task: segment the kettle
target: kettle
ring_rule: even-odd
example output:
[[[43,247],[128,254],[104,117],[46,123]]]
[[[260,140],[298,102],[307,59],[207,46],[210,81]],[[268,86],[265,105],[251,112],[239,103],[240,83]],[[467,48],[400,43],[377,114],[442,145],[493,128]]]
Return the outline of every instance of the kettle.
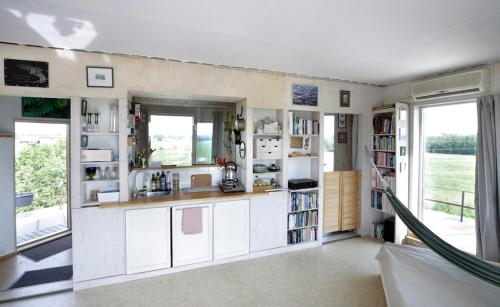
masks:
[[[232,161],[227,161],[224,168],[225,170],[225,177],[223,180],[223,182],[236,182],[238,181],[237,174],[237,165],[236,163]]]

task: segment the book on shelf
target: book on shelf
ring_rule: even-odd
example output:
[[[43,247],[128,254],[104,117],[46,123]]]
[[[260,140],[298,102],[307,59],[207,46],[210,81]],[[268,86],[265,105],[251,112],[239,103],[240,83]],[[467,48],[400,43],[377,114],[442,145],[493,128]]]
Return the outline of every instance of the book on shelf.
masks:
[[[396,213],[390,204],[385,193],[385,192],[378,190],[372,190],[371,193],[371,207],[375,209],[379,210],[385,213],[393,215]]]
[[[396,140],[394,136],[379,136],[375,135],[373,140],[373,150],[395,151],[396,147]]]
[[[307,228],[294,230],[288,232],[288,244],[295,244],[299,243],[315,241],[317,238],[317,231],[316,227],[310,227],[312,228]]]
[[[395,123],[394,125],[395,118],[393,113],[392,116],[386,116],[382,115],[373,117],[373,128],[374,134],[394,134],[395,132]]]
[[[384,224],[382,223],[372,223],[370,229],[370,235],[380,240],[383,240],[384,226]]]
[[[290,214],[288,216],[288,229],[291,230],[302,227],[315,226],[318,224],[318,211],[303,211],[305,212],[301,212]]]
[[[304,119],[290,111],[289,114],[289,133],[292,135],[311,135],[319,134],[319,120],[312,120]]]
[[[318,209],[318,194],[309,192],[291,192],[288,204],[288,212],[292,212],[305,210]]]
[[[395,165],[395,161],[396,157],[395,153],[385,152],[374,152],[374,161],[377,166],[394,167]]]
[[[383,169],[379,169],[380,175],[381,173],[382,178],[388,185],[391,189],[392,191],[396,191],[396,175],[394,171],[392,170]],[[384,189],[384,186],[377,173],[377,170],[372,167],[371,172],[371,186],[375,188]]]

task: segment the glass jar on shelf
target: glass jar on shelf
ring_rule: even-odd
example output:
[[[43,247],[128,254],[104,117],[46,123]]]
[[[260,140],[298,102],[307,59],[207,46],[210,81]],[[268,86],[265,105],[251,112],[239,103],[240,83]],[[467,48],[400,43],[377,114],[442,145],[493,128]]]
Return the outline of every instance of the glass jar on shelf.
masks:
[[[119,129],[119,113],[118,106],[114,105],[111,105],[110,108],[110,123],[109,132],[112,133],[118,133]]]

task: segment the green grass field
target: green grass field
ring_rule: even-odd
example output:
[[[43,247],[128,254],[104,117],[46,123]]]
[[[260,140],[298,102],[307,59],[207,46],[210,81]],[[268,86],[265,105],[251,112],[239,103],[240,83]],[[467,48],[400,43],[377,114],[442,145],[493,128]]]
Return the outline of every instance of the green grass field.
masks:
[[[430,199],[449,202],[450,203],[461,204],[462,191],[467,191],[464,194],[464,205],[473,207],[474,203],[475,161],[475,156],[471,155],[437,154],[435,153],[425,153],[424,189],[425,199]],[[437,204],[434,202],[426,201],[426,207],[456,215],[460,215],[460,208],[444,204]],[[470,209],[464,209],[464,216],[469,217],[474,217],[474,210]]]

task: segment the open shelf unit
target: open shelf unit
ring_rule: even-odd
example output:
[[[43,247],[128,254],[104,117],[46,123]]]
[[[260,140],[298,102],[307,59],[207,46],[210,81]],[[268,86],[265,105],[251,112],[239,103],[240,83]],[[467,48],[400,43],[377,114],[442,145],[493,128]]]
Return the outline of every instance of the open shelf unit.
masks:
[[[321,200],[322,170],[322,164],[320,156],[323,144],[321,136],[320,123],[323,116],[321,112],[314,111],[294,110],[288,110],[286,117],[287,121],[286,138],[286,149],[287,173],[286,180],[306,178],[315,180],[319,183],[317,188],[302,189],[288,191],[288,245],[292,245],[317,241],[321,226],[320,209]]]
[[[373,109],[372,154],[377,170],[381,173],[384,179],[396,193],[399,199],[406,203],[408,202],[408,138],[407,134],[408,128],[408,106],[403,103],[397,103],[387,107]],[[395,212],[389,203],[383,190],[383,186],[377,175],[376,170],[372,167],[371,174],[370,221],[369,229],[372,236],[381,239],[380,236],[386,218],[392,217],[396,218],[395,228],[395,240],[398,244],[405,234],[405,228],[401,221],[395,217]]]
[[[255,108],[252,111],[252,122],[253,126],[251,128],[253,140],[252,141],[252,152],[253,156],[251,173],[252,179],[251,183],[253,184],[255,180],[260,179],[269,184],[273,180],[277,182],[281,187],[284,183],[283,172],[283,160],[284,156],[283,145],[283,126],[284,114],[283,110]],[[262,165],[263,167],[268,168],[274,165],[279,169],[275,171],[269,170],[263,172],[255,172],[253,168],[256,165]]]
[[[126,153],[123,149],[123,139],[119,132],[123,125],[122,119],[124,112],[127,108],[127,101],[123,99],[84,97],[72,97],[72,135],[73,139],[72,144],[72,161],[72,168],[77,171],[72,171],[72,196],[74,208],[96,206],[101,204],[90,195],[100,192],[117,192],[119,201],[127,200],[128,192],[126,188],[128,186],[126,169],[127,165]],[[92,157],[85,158],[84,150],[111,150],[111,161],[94,161]],[[85,111],[81,108],[85,106],[84,100],[86,103],[86,113],[98,113],[98,129],[88,123],[88,116],[82,115]],[[117,118],[116,131],[111,129],[111,107],[116,107]],[[92,124],[95,124],[95,115],[92,115]]]

